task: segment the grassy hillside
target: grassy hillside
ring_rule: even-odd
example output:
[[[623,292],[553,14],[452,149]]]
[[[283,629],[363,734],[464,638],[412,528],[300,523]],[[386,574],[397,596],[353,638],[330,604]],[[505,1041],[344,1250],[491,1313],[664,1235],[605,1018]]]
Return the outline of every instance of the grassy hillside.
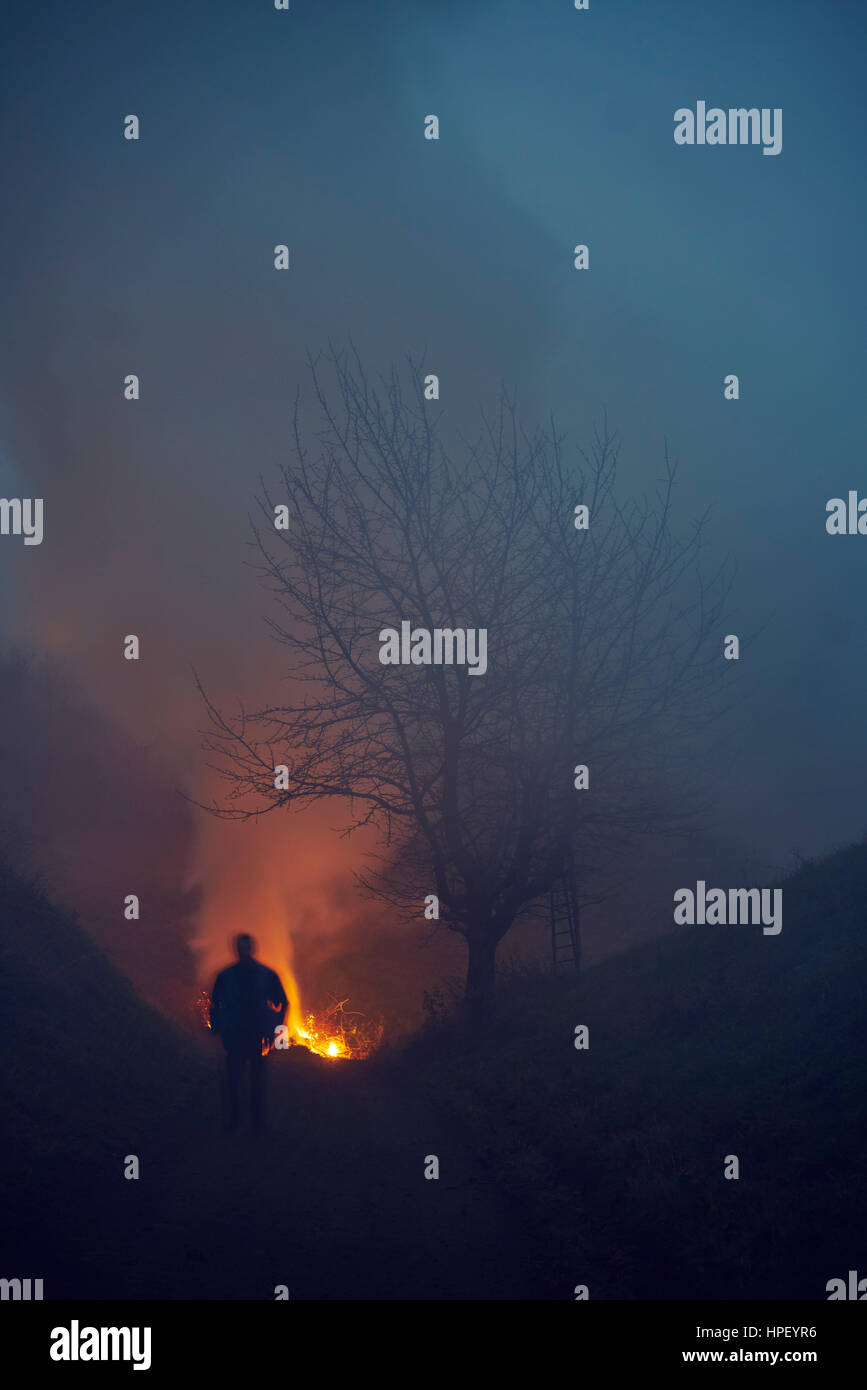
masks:
[[[5,1044],[0,1080],[0,1103],[4,1140],[0,1156],[0,1183],[13,1201],[16,1235],[4,1248],[4,1260],[13,1272],[40,1277],[40,1251],[63,1246],[65,1230],[83,1191],[109,1199],[123,1185],[123,1157],[138,1150],[154,1131],[171,1120],[201,1088],[204,1067],[194,1045],[143,1002],[70,916],[52,905],[36,885],[4,872],[0,876],[0,1008]]]
[[[588,1284],[591,1298],[824,1298],[826,1281],[854,1267],[867,1274],[867,845],[855,846],[802,869],[783,883],[783,931],[774,938],[751,926],[693,926],[587,971],[582,981],[538,972],[509,973],[503,981],[492,1036],[473,1048],[454,1022],[441,1025],[408,1046],[400,1065],[417,1073],[422,1092],[452,1116],[513,1201],[530,1211],[566,1286]],[[590,1051],[577,1051],[572,1043],[577,1023],[590,1026]],[[740,1179],[724,1179],[724,1159],[732,1153],[740,1159]]]

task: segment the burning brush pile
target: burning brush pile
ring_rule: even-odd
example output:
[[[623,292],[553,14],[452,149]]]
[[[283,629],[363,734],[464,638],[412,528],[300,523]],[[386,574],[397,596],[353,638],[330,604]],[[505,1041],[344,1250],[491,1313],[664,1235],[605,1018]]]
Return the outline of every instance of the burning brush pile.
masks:
[[[360,1012],[347,1010],[347,999],[334,1002],[331,1007],[319,1016],[309,1013],[303,1016],[302,1022],[290,1023],[290,1042],[305,1047],[317,1055],[348,1060],[359,1060],[370,1056],[382,1041],[383,1021],[375,1021]]]
[[[384,1025],[359,1012],[347,1009],[348,999],[333,1002],[325,1012],[318,1015],[309,1012],[298,1018],[291,1015],[288,1020],[288,1046],[300,1046],[317,1055],[331,1059],[358,1060],[371,1056],[381,1042]],[[205,1027],[209,1028],[210,994],[203,989],[197,997],[197,1013]],[[281,1050],[280,1044],[263,1044],[263,1053],[273,1050]]]

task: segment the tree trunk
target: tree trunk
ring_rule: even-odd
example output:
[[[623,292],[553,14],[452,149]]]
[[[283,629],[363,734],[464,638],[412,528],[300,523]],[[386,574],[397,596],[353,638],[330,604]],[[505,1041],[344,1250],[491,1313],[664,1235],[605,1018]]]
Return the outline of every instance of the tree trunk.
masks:
[[[468,964],[465,997],[467,1017],[473,1022],[482,1022],[488,1017],[493,997],[495,972],[496,941],[484,932],[472,932],[467,936],[468,952]]]

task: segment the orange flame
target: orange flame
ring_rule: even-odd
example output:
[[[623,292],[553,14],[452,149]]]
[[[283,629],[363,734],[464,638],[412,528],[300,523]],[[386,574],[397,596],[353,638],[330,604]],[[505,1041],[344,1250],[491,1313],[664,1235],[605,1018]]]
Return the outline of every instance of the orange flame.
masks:
[[[298,1014],[293,1018],[291,1013],[287,1028],[289,1045],[302,1046],[316,1055],[331,1059],[356,1060],[371,1055],[382,1037],[382,1023],[365,1026],[362,1015],[348,1012],[344,1007],[348,1000],[338,1002],[320,1018],[310,1011],[299,1021]],[[196,1008],[203,1025],[209,1028],[210,995],[207,990],[201,990],[196,1001]],[[263,1040],[263,1055],[273,1050],[283,1050],[268,1040]],[[292,979],[292,993],[297,999],[297,983]]]
[[[335,1035],[330,1035],[318,1024],[313,1014],[308,1014],[305,1019],[305,1027],[295,1024],[295,1034],[299,1043],[318,1055],[333,1058],[348,1058],[350,1054],[342,1038]]]

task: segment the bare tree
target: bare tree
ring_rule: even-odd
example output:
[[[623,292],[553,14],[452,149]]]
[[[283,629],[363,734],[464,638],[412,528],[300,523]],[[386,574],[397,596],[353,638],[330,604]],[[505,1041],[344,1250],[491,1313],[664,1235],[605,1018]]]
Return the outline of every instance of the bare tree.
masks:
[[[719,620],[728,580],[721,570],[705,582],[699,565],[704,518],[681,540],[672,535],[674,468],[668,457],[654,498],[622,507],[615,495],[617,443],[604,426],[588,451],[569,458],[555,428],[525,432],[513,398],[504,392],[475,440],[448,447],[437,406],[425,399],[420,362],[371,385],[357,356],[332,352],[325,363],[310,362],[320,428],[310,439],[296,399],[293,455],[274,489],[262,482],[262,524],[254,527],[258,569],[276,597],[277,615],[267,621],[290,657],[288,702],[227,716],[206,699],[211,723],[205,744],[229,789],[216,814],[238,818],[330,797],[346,799],[349,830],[372,822],[380,829],[385,859],[366,884],[421,917],[424,895],[436,893],[442,922],[467,939],[467,1001],[479,1013],[492,994],[497,946],[519,914],[562,878],[569,855],[577,856],[582,876],[605,850],[670,823],[661,792],[718,706],[723,651]],[[487,673],[472,675],[466,665],[383,665],[379,633],[406,620],[422,628],[487,629]],[[589,767],[590,789],[575,790],[575,767]],[[276,765],[288,768],[285,788],[275,789]],[[579,505],[589,508],[587,529],[576,526]],[[281,505],[285,529],[274,526]]]

